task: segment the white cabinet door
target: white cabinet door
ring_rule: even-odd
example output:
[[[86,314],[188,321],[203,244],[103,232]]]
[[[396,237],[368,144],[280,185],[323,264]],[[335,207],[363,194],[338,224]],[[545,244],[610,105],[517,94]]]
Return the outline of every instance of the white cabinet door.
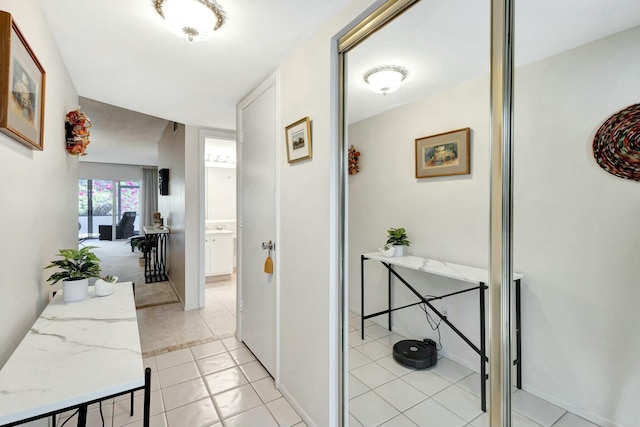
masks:
[[[210,236],[206,236],[205,239],[205,276],[210,276],[212,273],[212,268],[211,259],[212,255],[211,240]]]
[[[230,274],[234,273],[233,272],[234,236],[213,236],[211,239],[211,275]]]

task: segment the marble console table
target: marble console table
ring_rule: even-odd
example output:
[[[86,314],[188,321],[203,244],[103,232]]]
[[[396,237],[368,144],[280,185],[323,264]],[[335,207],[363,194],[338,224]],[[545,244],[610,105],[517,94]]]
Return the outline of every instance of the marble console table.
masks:
[[[148,226],[143,227],[145,235],[146,248],[152,248],[152,250],[145,250],[144,254],[145,262],[145,282],[150,283],[164,281],[168,280],[167,271],[167,266],[166,251],[167,239],[170,232],[169,228],[164,226],[160,227]]]
[[[481,398],[481,409],[486,412],[486,382],[488,378],[486,371],[486,364],[488,360],[486,353],[485,296],[485,291],[489,282],[489,274],[487,270],[468,266],[413,256],[391,257],[385,257],[379,252],[361,254],[361,336],[364,340],[364,320],[386,314],[388,315],[388,330],[392,331],[392,312],[417,305],[422,304],[428,307],[468,345],[480,356]],[[451,321],[432,305],[432,301],[438,300],[476,290],[479,294],[480,349],[454,325]],[[365,284],[364,263],[367,259],[378,261],[388,270],[388,309],[371,314],[365,315],[364,303],[365,299]],[[420,293],[404,278],[396,271],[396,267],[408,269],[445,277],[472,284],[473,286],[440,296],[426,297]],[[522,387],[521,380],[522,374],[521,335],[520,290],[523,274],[513,273],[513,282],[515,287],[516,357],[517,379],[516,384],[518,388]],[[420,301],[392,309],[392,292],[393,276],[402,282]]]
[[[145,389],[145,412],[143,422],[145,427],[149,425],[150,371],[143,368],[132,282],[123,282],[116,285],[114,294],[106,297],[95,297],[91,287],[88,300],[64,303],[61,291],[55,296],[36,321],[0,372],[0,426],[14,426],[34,419],[47,417],[70,409],[79,408],[78,426],[85,426],[87,405],[114,396],[129,393],[139,389]]]

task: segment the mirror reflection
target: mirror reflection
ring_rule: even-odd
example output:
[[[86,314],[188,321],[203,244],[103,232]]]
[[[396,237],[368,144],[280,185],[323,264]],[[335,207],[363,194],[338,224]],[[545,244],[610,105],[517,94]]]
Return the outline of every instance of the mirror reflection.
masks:
[[[489,308],[479,294],[488,267],[490,135],[490,3],[459,0],[443,4],[422,0],[346,54],[346,122],[351,173],[348,177],[348,330],[347,391],[348,425],[486,426],[489,422],[482,396],[482,330]],[[632,358],[640,356],[628,339],[631,326],[639,320],[628,293],[637,294],[638,269],[627,254],[640,240],[638,229],[629,227],[637,207],[638,183],[605,173],[593,158],[592,143],[597,130],[609,116],[636,102],[640,64],[640,6],[633,1],[553,2],[549,0],[516,4],[514,269],[520,286],[520,305],[515,302],[517,282],[513,288],[512,330],[514,360],[512,414],[515,426],[632,426],[640,415],[630,402],[640,391],[640,379],[633,374]],[[518,355],[516,320],[520,316],[521,351]],[[399,242],[404,254],[398,257],[390,244]],[[601,345],[594,347],[592,337],[604,335]],[[464,164],[468,155],[469,171],[454,168]],[[468,128],[468,147],[461,131]]]

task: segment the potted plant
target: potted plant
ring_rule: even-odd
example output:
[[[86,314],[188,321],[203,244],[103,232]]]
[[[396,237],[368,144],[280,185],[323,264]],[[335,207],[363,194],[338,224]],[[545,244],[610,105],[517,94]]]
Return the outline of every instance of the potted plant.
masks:
[[[88,246],[81,249],[60,249],[57,255],[64,259],[52,261],[45,269],[57,267],[61,270],[53,274],[47,279],[52,285],[61,280],[63,281],[63,300],[67,302],[83,300],[88,296],[88,279],[91,277],[99,277],[100,269],[98,257],[91,250],[96,246]]]
[[[96,296],[106,296],[110,295],[114,292],[115,284],[119,278],[116,276],[111,276],[109,275],[102,278],[97,279],[94,285],[94,291]]]
[[[388,238],[386,244],[394,246],[395,249],[394,256],[403,256],[403,246],[409,246],[410,242],[407,237],[406,230],[403,228],[391,228],[387,230],[388,234]]]
[[[130,244],[132,252],[136,249],[142,252],[144,254],[139,259],[139,263],[142,268],[145,264],[144,260],[145,258],[145,254],[151,251],[153,246],[153,242],[148,242],[144,237],[140,237],[130,238]]]

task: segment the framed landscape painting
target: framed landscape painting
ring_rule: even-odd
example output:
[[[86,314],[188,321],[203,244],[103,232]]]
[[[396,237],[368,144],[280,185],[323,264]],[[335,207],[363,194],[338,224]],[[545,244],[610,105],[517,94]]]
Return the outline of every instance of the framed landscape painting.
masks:
[[[0,45],[0,131],[21,143],[32,149],[43,150],[44,109],[45,101],[45,72],[43,68],[9,13],[0,11],[0,37],[3,41]]]
[[[311,132],[310,127],[310,121],[309,117],[306,117],[286,127],[286,139],[288,162],[291,163],[310,158],[312,157]]]
[[[439,134],[419,138],[415,140],[415,164],[416,178],[426,178],[444,176],[470,174],[470,128],[465,128],[457,130]]]

